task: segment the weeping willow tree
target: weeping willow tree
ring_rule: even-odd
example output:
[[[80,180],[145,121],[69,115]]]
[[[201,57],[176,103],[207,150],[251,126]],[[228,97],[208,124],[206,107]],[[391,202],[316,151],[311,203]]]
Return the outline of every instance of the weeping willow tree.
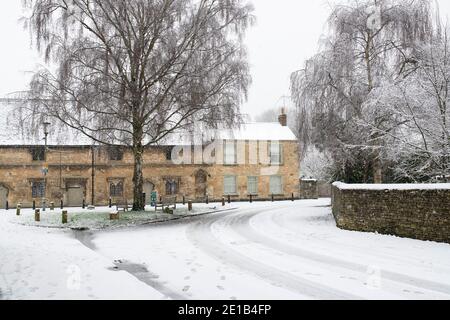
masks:
[[[27,109],[34,116],[45,115],[55,118],[63,125],[74,129],[101,144],[117,144],[129,146],[134,154],[134,210],[142,210],[145,205],[142,197],[143,187],[143,154],[146,147],[158,143],[176,130],[187,128],[196,120],[213,127],[219,123],[234,125],[239,122],[239,110],[247,91],[250,81],[246,52],[242,42],[244,34],[253,21],[252,6],[241,0],[24,0],[24,6],[30,13],[27,23],[35,45],[52,67],[38,71],[32,80]]]
[[[320,51],[306,62],[303,69],[293,73],[291,81],[292,95],[298,109],[300,124],[299,134],[305,151],[312,144],[320,150],[329,152],[333,155],[335,179],[341,179],[351,182],[381,182],[381,161],[383,154],[383,133],[387,130],[372,130],[392,124],[392,120],[387,113],[374,114],[365,112],[364,105],[375,88],[379,88],[383,83],[395,81],[399,77],[404,77],[415,70],[417,63],[414,54],[416,43],[430,39],[434,33],[439,33],[435,23],[438,17],[429,0],[353,0],[334,6],[328,20],[328,31],[324,38]]]

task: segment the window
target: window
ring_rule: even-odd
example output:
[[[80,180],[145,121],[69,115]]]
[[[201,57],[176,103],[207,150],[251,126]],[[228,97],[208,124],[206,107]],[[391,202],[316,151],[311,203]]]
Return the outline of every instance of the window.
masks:
[[[171,179],[166,181],[166,195],[169,196],[174,196],[178,194],[179,186],[179,181],[174,179]]]
[[[110,197],[114,198],[115,197],[123,197],[124,191],[124,186],[123,182],[111,182],[110,185]]]
[[[270,193],[274,195],[282,195],[283,193],[282,177],[280,176],[274,176],[270,177]]]
[[[172,157],[173,147],[168,147],[166,150],[166,159],[167,161],[171,161],[172,159]]]
[[[280,165],[282,162],[282,151],[281,144],[278,142],[271,142],[270,145],[270,150],[269,155],[270,153],[270,158],[271,164],[278,165]]]
[[[110,147],[108,151],[110,160],[113,161],[122,161],[123,159],[124,154],[120,147]]]
[[[248,194],[251,195],[257,195],[258,193],[258,177],[253,176],[249,176],[251,177],[248,177]]]
[[[237,161],[236,152],[236,146],[235,141],[227,141],[225,142],[224,159],[224,164],[227,165],[235,165]]]
[[[36,182],[32,182],[32,198],[43,198],[45,195],[45,186],[44,181],[34,181]]]
[[[32,155],[32,160],[35,161],[45,161],[45,147],[35,147],[37,148],[33,148],[30,150]]]
[[[227,195],[236,195],[237,193],[237,177],[235,176],[225,176],[224,179],[224,194]]]

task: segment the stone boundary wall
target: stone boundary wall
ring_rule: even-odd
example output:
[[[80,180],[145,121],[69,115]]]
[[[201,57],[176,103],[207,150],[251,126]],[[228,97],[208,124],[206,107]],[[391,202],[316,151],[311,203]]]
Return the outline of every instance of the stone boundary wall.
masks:
[[[352,231],[371,232],[415,239],[450,243],[450,184],[418,185],[349,185],[341,183],[335,183],[332,187],[332,200],[333,214],[339,228]]]

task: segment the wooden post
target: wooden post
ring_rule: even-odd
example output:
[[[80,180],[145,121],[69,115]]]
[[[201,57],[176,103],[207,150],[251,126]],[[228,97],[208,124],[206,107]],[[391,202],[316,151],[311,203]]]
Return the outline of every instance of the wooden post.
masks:
[[[293,192],[292,194],[292,202],[296,201],[295,200],[295,197]]]
[[[16,215],[19,216],[21,215],[21,204],[18,204],[17,206]]]
[[[62,199],[60,202],[60,207],[62,211],[64,208],[64,203]]]
[[[114,212],[116,213],[110,213],[110,218],[111,222],[113,220],[118,220],[120,219],[120,215],[119,212]]]
[[[188,203],[188,211],[192,211],[193,209],[193,204],[191,200],[189,200]]]
[[[86,200],[84,199],[83,198],[82,209],[85,209],[86,207]]]
[[[272,193],[271,200],[272,202],[276,201],[274,199],[274,195]]]
[[[254,195],[250,194],[250,203],[253,203],[253,196]]]
[[[146,195],[147,197],[146,193],[143,193],[143,199],[144,207],[146,204]]]
[[[8,212],[9,208],[9,201],[6,201],[6,209]]]
[[[225,201],[226,203],[225,198],[224,196],[222,199],[222,206],[225,206],[226,205]]]
[[[36,210],[36,202],[37,201],[33,200],[32,209],[35,210]]]
[[[206,203],[208,206],[209,202],[209,197],[207,194],[206,199]]]
[[[183,198],[183,206],[186,205],[186,199],[184,195]]]
[[[56,203],[52,202],[50,204],[50,210],[53,211],[55,210],[55,204]]]
[[[232,196],[228,195],[228,204],[231,204],[231,197]]]
[[[35,222],[40,222],[40,209],[35,209]]]
[[[69,211],[65,210],[63,211],[62,212],[62,224],[67,224],[68,222],[68,212]]]
[[[112,208],[112,198],[109,198],[109,208]]]

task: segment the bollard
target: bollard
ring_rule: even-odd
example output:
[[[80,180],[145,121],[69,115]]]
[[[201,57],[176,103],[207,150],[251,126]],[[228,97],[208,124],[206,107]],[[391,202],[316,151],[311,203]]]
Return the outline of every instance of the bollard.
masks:
[[[55,210],[55,204],[56,203],[52,202],[50,204],[50,210],[53,211]]]
[[[112,208],[112,198],[109,198],[109,208]]]
[[[64,208],[64,203],[62,199],[60,202],[60,207],[62,211]]]
[[[188,202],[188,211],[192,211],[193,209],[193,204],[191,200],[189,201]]]
[[[223,197],[222,200],[222,206],[225,206],[226,204],[225,197]]]
[[[86,207],[86,200],[84,199],[83,198],[82,209],[85,209]]]
[[[292,195],[292,202],[295,202],[295,197],[293,192]]]
[[[209,196],[206,196],[206,205],[209,205]]]
[[[68,212],[69,211],[65,210],[63,211],[62,212],[62,224],[67,224],[68,222]]]
[[[37,201],[33,200],[32,209],[35,210],[36,210],[36,202]]]
[[[21,204],[18,204],[17,207],[16,211],[16,215],[19,216],[21,215]]]
[[[271,200],[272,202],[276,201],[274,199],[274,195],[272,193]]]
[[[35,222],[40,222],[40,209],[35,209]]]
[[[250,195],[250,203],[253,203],[253,195]]]
[[[231,197],[232,196],[228,195],[228,204],[231,204]]]
[[[6,209],[8,212],[9,208],[9,201],[6,201]]]
[[[183,198],[183,206],[186,205],[186,199],[184,195]]]

